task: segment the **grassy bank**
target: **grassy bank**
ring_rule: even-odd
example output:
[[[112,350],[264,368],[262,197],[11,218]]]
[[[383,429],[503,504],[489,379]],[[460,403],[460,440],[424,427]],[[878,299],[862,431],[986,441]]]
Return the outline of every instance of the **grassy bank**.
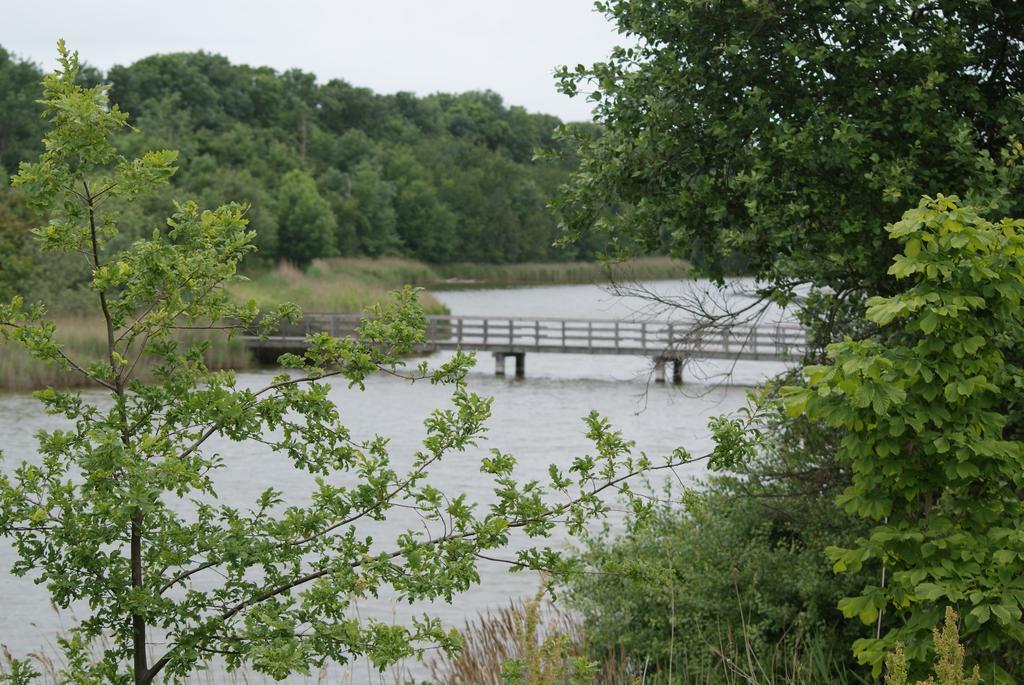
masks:
[[[90,384],[81,373],[45,364],[33,358],[22,348],[12,343],[0,346],[0,390],[13,391],[25,391],[48,387],[82,387]],[[58,339],[67,355],[84,367],[93,362],[104,360],[107,351],[106,332],[102,320],[98,318],[64,317],[56,319]],[[207,363],[214,369],[243,369],[253,366],[253,360],[244,343],[238,340],[228,340],[225,335],[192,333],[181,338],[186,341],[207,338],[210,343],[206,356]],[[145,377],[147,369],[144,364],[140,364],[141,377]]]
[[[612,279],[619,281],[639,280],[644,281],[685,278],[689,272],[685,262],[665,257],[648,257],[610,265],[594,262],[551,262],[498,265],[476,264],[455,264],[432,267],[440,279],[435,285],[467,284],[485,287],[508,287],[537,285],[605,283]]]
[[[424,266],[410,260],[335,260],[317,263],[306,273],[286,264],[256,275],[250,280],[231,285],[231,294],[240,301],[254,300],[262,307],[269,308],[284,302],[294,302],[307,311],[331,311],[358,312],[389,297],[389,293],[407,283],[420,283],[436,277]],[[88,382],[81,374],[40,363],[16,344],[0,345],[0,390],[23,391],[47,387],[78,387]],[[106,332],[101,319],[65,316],[57,319],[58,338],[68,355],[83,365],[103,359],[106,354]],[[209,334],[210,347],[206,356],[208,365],[215,369],[242,369],[254,366],[254,362],[244,343],[238,340],[228,340],[224,334]],[[428,313],[445,313],[444,307],[427,292],[420,298]]]
[[[359,312],[373,304],[387,300],[390,292],[409,284],[421,286],[430,285],[436,277],[428,266],[414,261],[397,258],[367,259],[345,259],[315,260],[306,272],[284,262],[275,268],[248,274],[249,280],[231,285],[231,294],[241,301],[255,300],[260,307],[265,308],[288,302],[296,303],[305,311],[332,312]],[[445,307],[428,293],[422,293],[420,300],[427,313],[446,313]]]
[[[315,261],[306,272],[288,264],[247,274],[249,279],[230,286],[231,294],[239,301],[255,300],[260,307],[267,308],[286,302],[296,303],[305,311],[359,312],[389,298],[389,293],[407,284],[429,288],[460,287],[509,287],[534,285],[608,282],[610,276],[620,280],[651,280],[685,277],[685,263],[662,257],[640,259],[609,267],[602,264],[581,262],[529,263],[505,265],[463,264],[432,266],[412,260],[392,257],[376,259],[362,258],[343,258]],[[60,387],[80,386],[84,379],[78,374],[42,364],[13,344],[0,346],[0,390],[23,391],[49,386]],[[88,362],[102,359],[106,352],[105,330],[100,319],[64,317],[57,321],[59,338],[72,358]],[[241,341],[229,341],[223,336],[211,334],[208,361],[212,368],[248,368],[254,364]],[[427,291],[421,294],[421,302],[429,315],[446,313],[446,308]]]
[[[430,265],[409,259],[391,257],[378,259],[362,258],[340,258],[314,261],[306,272],[287,264],[249,274],[250,280],[233,286],[232,291],[240,300],[254,299],[262,307],[285,301],[294,302],[307,311],[360,311],[370,304],[386,299],[389,292],[408,284],[430,289],[461,287],[511,287],[537,285],[607,283],[611,278],[619,281],[673,279],[686,277],[688,269],[685,263],[665,257],[654,257],[632,260],[610,266],[594,262],[562,262],[509,264],[503,265],[466,263],[445,265]],[[426,291],[420,299],[428,313],[444,313],[444,307]]]

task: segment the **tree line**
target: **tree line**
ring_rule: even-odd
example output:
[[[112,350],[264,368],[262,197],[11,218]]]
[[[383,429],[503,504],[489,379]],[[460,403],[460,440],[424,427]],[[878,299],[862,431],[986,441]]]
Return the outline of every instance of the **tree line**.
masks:
[[[545,207],[574,165],[571,153],[542,161],[534,159],[536,149],[559,150],[554,131],[562,122],[556,117],[507,105],[492,91],[417,96],[407,92],[385,95],[335,79],[320,84],[313,73],[234,64],[223,56],[199,52],[148,56],[128,66],[115,66],[106,73],[83,65],[80,78],[86,85],[107,84],[111,103],[131,114],[129,123],[141,132],[119,133],[116,145],[128,157],[150,149],[179,149],[184,161],[172,184],[138,207],[120,207],[139,236],[153,230],[173,199],[193,198],[210,207],[231,200],[250,204],[247,214],[262,260],[288,259],[302,266],[319,257],[402,255],[433,263],[460,261],[500,263],[572,258],[591,254],[590,245],[565,251],[553,248],[559,228]],[[0,165],[6,178],[21,162],[38,156],[43,123],[34,93],[42,69],[0,48]],[[16,202],[8,198],[0,229],[15,227]],[[8,229],[0,239],[10,253],[16,240]]]

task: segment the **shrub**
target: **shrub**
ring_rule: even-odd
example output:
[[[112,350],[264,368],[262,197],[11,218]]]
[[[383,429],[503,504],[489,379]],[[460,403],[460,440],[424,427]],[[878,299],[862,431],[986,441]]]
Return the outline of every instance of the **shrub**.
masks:
[[[765,433],[771,441],[753,461],[738,467],[738,472],[711,477],[701,490],[684,496],[681,507],[665,500],[650,517],[629,519],[625,534],[593,538],[581,555],[589,571],[574,577],[570,590],[571,602],[581,613],[592,654],[601,655],[620,649],[635,663],[648,663],[648,671],[685,671],[698,680],[736,672],[740,667],[774,677],[798,670],[833,678],[853,675],[849,645],[858,635],[835,608],[838,600],[861,580],[835,577],[822,551],[827,544],[851,539],[862,527],[834,507],[833,498],[849,477],[828,455],[834,451],[835,435],[803,421],[788,421],[774,414]]]

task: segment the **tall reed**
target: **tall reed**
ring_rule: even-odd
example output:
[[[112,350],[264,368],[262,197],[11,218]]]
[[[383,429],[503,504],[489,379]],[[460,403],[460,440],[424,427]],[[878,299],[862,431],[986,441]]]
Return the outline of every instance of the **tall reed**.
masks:
[[[71,388],[88,385],[88,380],[78,372],[45,364],[34,359],[21,347],[12,343],[0,345],[0,390],[23,391],[49,387]],[[85,367],[92,362],[103,360],[107,352],[106,330],[102,318],[62,317],[55,321],[58,341],[69,356]],[[207,364],[214,369],[243,369],[253,367],[254,361],[244,342],[237,339],[229,339],[222,333],[189,332],[180,336],[183,342],[206,340],[209,344],[205,356]],[[145,378],[147,369],[144,362],[140,362],[141,377]]]
[[[316,260],[304,271],[284,261],[273,269],[249,273],[249,280],[236,283],[230,287],[231,294],[239,301],[254,300],[260,307],[267,308],[286,302],[295,303],[305,311],[318,312],[360,312],[372,305],[388,300],[392,291],[400,289],[405,285],[429,285],[435,277],[427,266],[412,261],[395,258],[374,259],[344,259]],[[446,309],[428,293],[422,293],[420,301],[428,314],[447,313]]]
[[[839,655],[829,653],[824,641],[811,637],[801,640],[783,642],[765,649],[757,649],[746,639],[742,627],[737,634],[727,629],[709,628],[708,634],[684,638],[703,640],[709,658],[696,663],[655,664],[645,659],[621,652],[594,654],[587,644],[584,627],[575,615],[552,605],[541,605],[539,596],[525,602],[518,601],[469,621],[461,632],[463,648],[454,658],[437,657],[428,665],[435,685],[506,685],[509,681],[526,685],[815,685],[823,683],[834,685],[868,684],[872,681],[864,675],[848,671]]]
[[[433,265],[397,257],[369,258],[358,257],[316,260],[304,271],[286,262],[271,269],[257,270],[248,274],[250,280],[231,286],[232,293],[240,300],[254,299],[261,307],[277,304],[283,301],[294,302],[307,311],[359,312],[372,304],[385,300],[390,292],[408,284],[426,288],[471,287],[508,287],[541,285],[607,283],[612,280],[623,282],[685,278],[690,270],[685,262],[664,257],[641,258],[611,265],[594,262],[550,262],[495,265],[468,263]],[[444,307],[429,292],[423,294],[421,301],[428,313],[444,313]]]

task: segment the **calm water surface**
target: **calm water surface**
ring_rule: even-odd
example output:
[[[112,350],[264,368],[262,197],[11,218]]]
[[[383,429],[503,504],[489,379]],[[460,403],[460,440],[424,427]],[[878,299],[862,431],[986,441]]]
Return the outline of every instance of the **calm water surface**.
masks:
[[[470,453],[452,456],[435,470],[433,482],[452,494],[463,492],[482,505],[491,500],[490,483],[479,476],[479,459],[493,447],[517,456],[520,479],[545,479],[548,464],[568,465],[572,458],[590,452],[581,418],[593,409],[608,417],[640,450],[655,458],[680,447],[701,455],[709,448],[707,418],[740,407],[745,401],[745,387],[783,368],[777,364],[739,364],[732,372],[734,385],[706,385],[698,381],[728,370],[722,365],[687,369],[688,383],[681,388],[650,384],[650,360],[630,356],[527,355],[525,380],[494,377],[491,357],[482,355],[469,383],[472,391],[495,398],[486,441]],[[379,375],[369,380],[365,392],[334,386],[332,396],[355,437],[389,436],[393,463],[399,470],[410,462],[424,435],[423,421],[433,409],[446,404],[450,390]],[[446,291],[436,294],[456,315],[526,316],[631,319],[650,315],[644,301],[616,297],[595,286],[556,286],[505,290]],[[287,502],[301,503],[309,500],[310,478],[284,465],[280,457],[258,447],[221,442],[210,446],[222,453],[228,467],[215,478],[224,504],[247,509],[261,491],[272,486],[283,491]],[[27,579],[15,579],[6,571],[14,560],[11,550],[0,541],[0,641],[18,655],[52,642],[64,621],[51,610],[46,592]],[[387,598],[359,605],[361,617],[400,621],[428,610],[456,628],[480,611],[536,591],[537,579],[533,574],[509,574],[503,564],[481,562],[481,584],[449,603],[410,607]],[[36,460],[34,432],[60,425],[60,420],[43,415],[29,394],[0,395],[0,444],[5,456],[2,468],[10,471],[20,460]],[[372,529],[375,539],[385,542],[407,527],[420,525],[401,513]],[[259,388],[273,375],[272,370],[240,374],[240,385]],[[698,478],[703,470],[697,465],[679,471],[682,478]],[[348,675],[357,683],[367,679],[364,670],[361,676]],[[669,290],[675,285],[663,282],[655,286]],[[428,359],[434,363],[445,358],[439,354]]]

